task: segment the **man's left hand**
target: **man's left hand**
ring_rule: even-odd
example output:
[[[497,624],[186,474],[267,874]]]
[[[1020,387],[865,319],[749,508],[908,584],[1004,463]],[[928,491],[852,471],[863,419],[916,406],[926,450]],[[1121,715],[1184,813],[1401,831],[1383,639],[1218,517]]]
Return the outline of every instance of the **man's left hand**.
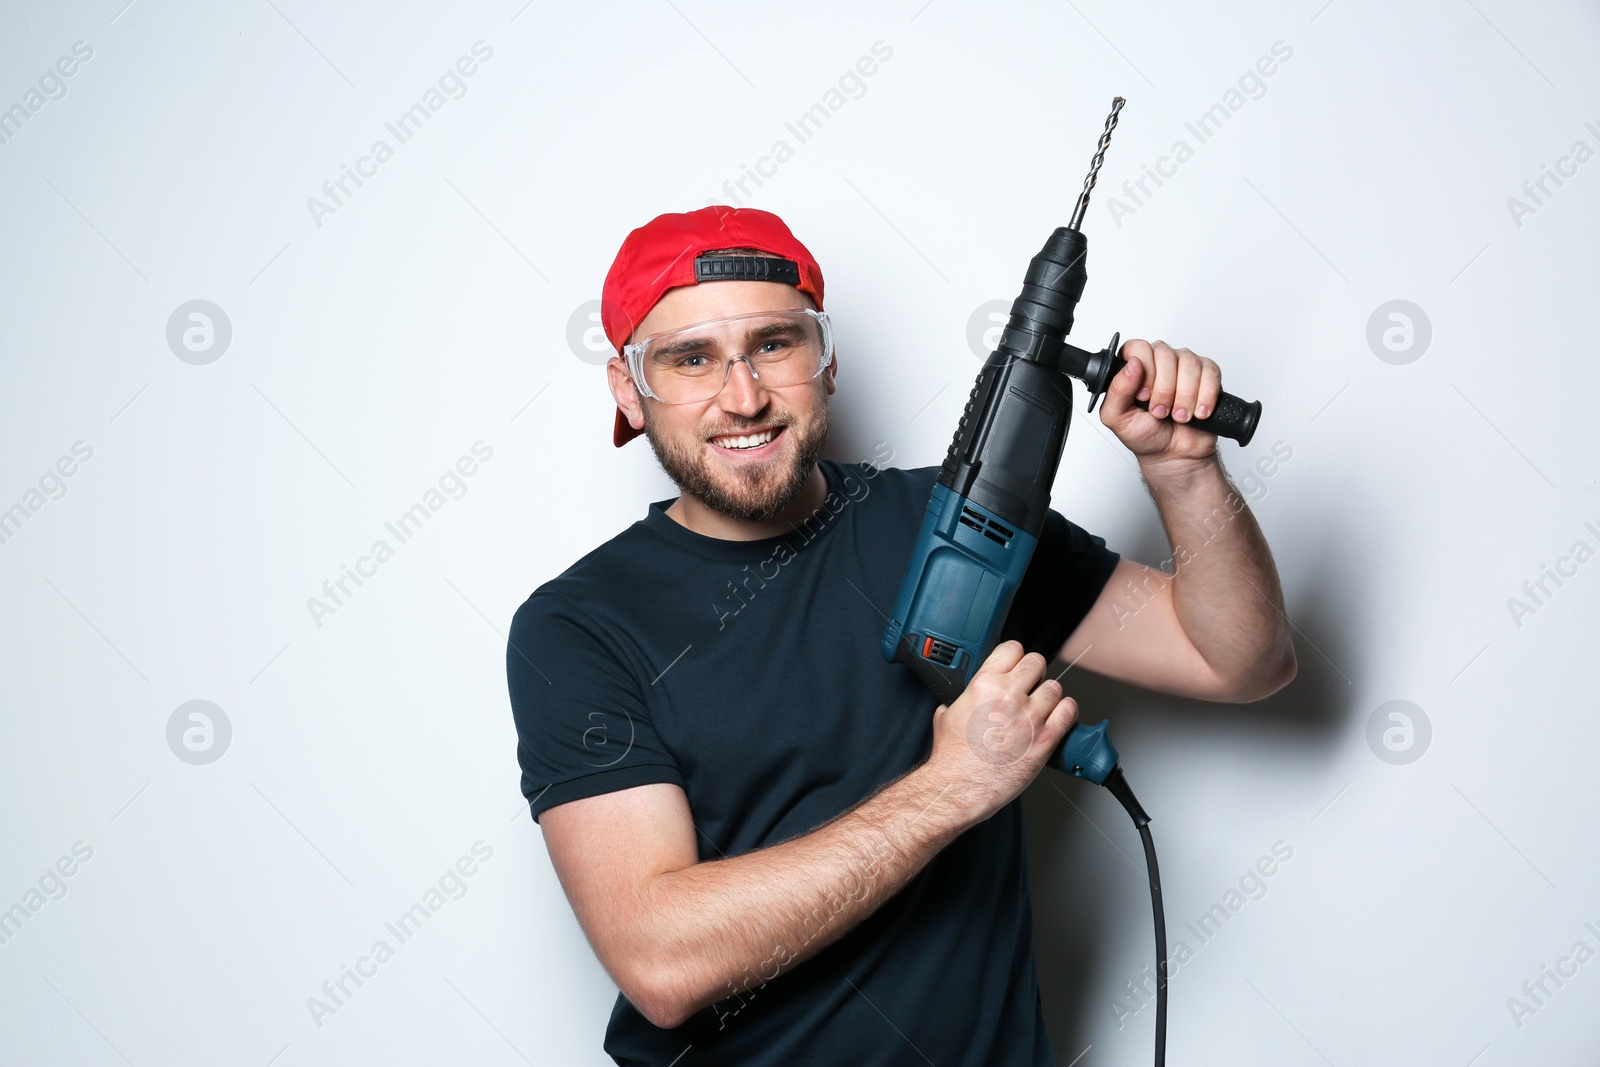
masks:
[[[1220,369],[1215,361],[1199,356],[1186,348],[1172,348],[1159,339],[1152,344],[1140,339],[1130,339],[1120,349],[1127,366],[1113,378],[1100,408],[1101,420],[1138,458],[1141,465],[1204,460],[1216,454],[1216,436],[1185,424],[1213,413],[1221,387]],[[1147,401],[1145,409],[1135,405],[1135,401]]]

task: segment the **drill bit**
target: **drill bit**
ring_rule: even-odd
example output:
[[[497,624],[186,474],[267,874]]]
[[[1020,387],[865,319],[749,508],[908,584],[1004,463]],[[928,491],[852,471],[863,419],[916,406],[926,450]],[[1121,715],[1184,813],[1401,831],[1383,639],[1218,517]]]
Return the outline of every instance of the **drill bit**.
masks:
[[[1113,99],[1111,111],[1106,121],[1104,129],[1091,162],[1091,166],[1067,229],[1079,231],[1088,203],[1090,193],[1096,183],[1099,172],[1103,164],[1105,152],[1109,146],[1112,132],[1117,124],[1118,115],[1125,102],[1124,98],[1118,96]]]

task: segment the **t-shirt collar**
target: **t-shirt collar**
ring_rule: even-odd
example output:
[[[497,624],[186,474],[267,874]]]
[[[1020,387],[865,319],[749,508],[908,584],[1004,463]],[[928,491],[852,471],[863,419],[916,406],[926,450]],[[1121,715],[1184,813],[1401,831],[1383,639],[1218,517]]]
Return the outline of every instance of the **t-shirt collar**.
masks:
[[[665,510],[675,502],[676,497],[650,503],[642,523],[648,529],[675,544],[703,557],[724,562],[754,562],[770,558],[785,542],[793,548],[810,542],[832,528],[839,509],[830,509],[825,501],[841,494],[842,473],[833,460],[823,458],[817,462],[827,481],[827,492],[824,505],[792,532],[754,540],[733,540],[713,537],[690,530],[673,519]]]

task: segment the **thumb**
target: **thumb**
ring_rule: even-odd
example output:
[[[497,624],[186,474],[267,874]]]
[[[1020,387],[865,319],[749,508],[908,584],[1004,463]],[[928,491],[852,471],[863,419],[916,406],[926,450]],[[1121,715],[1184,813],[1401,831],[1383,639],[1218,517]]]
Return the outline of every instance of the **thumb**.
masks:
[[[1125,366],[1111,380],[1101,405],[1102,421],[1109,425],[1124,420],[1131,411],[1139,410],[1135,405],[1135,399],[1144,382],[1145,374],[1144,364],[1137,358],[1127,358]]]

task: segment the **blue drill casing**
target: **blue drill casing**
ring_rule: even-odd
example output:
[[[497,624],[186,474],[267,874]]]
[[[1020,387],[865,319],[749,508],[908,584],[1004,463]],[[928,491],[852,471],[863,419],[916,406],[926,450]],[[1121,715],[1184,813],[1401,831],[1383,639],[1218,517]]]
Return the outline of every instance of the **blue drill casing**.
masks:
[[[1024,531],[1010,529],[982,508],[935,483],[881,649],[885,660],[910,665],[945,705],[955,701],[994,645],[1038,541]],[[1090,726],[1075,724],[1046,765],[1100,785],[1118,765],[1118,753],[1107,735],[1106,721]]]
[[[884,659],[894,663],[901,643],[910,642],[909,652],[927,663],[935,674],[947,678],[958,696],[996,641],[1037,541],[1025,531],[1013,529],[979,506],[935,482],[893,612],[881,642]]]
[[[882,644],[884,659],[907,665],[946,706],[957,700],[998,639],[1050,511],[1050,495],[1071,421],[1071,368],[1064,362],[1075,306],[1085,284],[1086,238],[1074,228],[1058,228],[1033,260],[1003,331],[975,381],[933,489]],[[1102,785],[1118,763],[1103,724],[1092,728],[1075,724],[1049,764]]]
[[[1046,761],[1046,765],[1103,786],[1111,772],[1118,767],[1119,755],[1108,735],[1108,721],[1102,721],[1091,726],[1075,724],[1054,754]]]

